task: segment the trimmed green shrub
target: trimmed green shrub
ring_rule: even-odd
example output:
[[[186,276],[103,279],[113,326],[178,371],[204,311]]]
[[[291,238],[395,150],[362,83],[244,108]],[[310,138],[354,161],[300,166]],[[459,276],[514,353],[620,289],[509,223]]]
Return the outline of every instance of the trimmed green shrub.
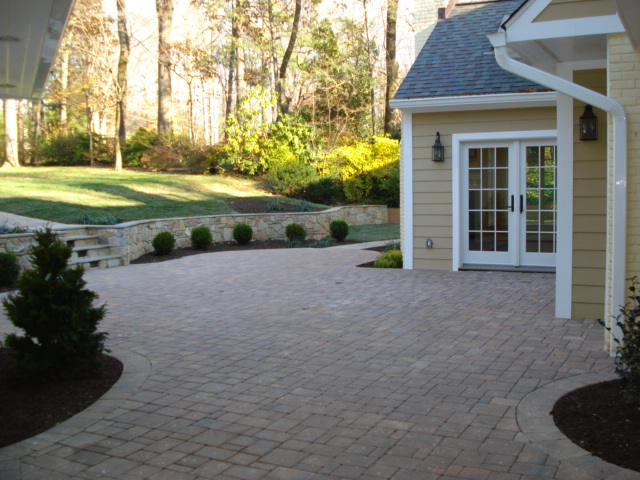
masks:
[[[245,245],[249,243],[253,236],[253,230],[251,226],[247,224],[243,223],[239,223],[234,227],[233,232],[233,237],[236,242],[241,245]]]
[[[266,177],[269,181],[273,190],[279,194],[287,196],[291,196],[298,195],[305,191],[310,183],[318,181],[319,177],[315,168],[311,166],[303,164],[297,164],[285,164],[276,166],[267,173]]]
[[[20,268],[16,254],[13,252],[0,252],[0,287],[13,287],[18,279],[20,272]]]
[[[194,248],[202,250],[206,250],[213,241],[213,237],[210,229],[204,226],[200,226],[193,229],[191,233],[191,243]]]
[[[85,132],[68,132],[60,130],[56,130],[39,137],[36,153],[42,164],[47,165],[67,166],[86,165],[90,164],[91,149],[89,135]],[[110,143],[106,138],[93,132],[92,136],[94,161],[101,163],[113,163],[114,153]]]
[[[349,227],[347,223],[343,220],[335,220],[331,222],[329,227],[331,236],[333,238],[337,241],[343,241],[348,235],[349,231]]]
[[[152,246],[154,250],[157,255],[167,255],[174,249],[175,245],[175,238],[172,233],[168,232],[159,232],[154,238],[152,242]]]
[[[5,343],[15,356],[22,371],[25,376],[41,378],[48,376],[74,376],[95,368],[99,363],[107,333],[97,331],[97,326],[105,314],[105,306],[94,307],[93,303],[98,297],[96,293],[85,288],[86,283],[83,279],[84,269],[80,266],[69,268],[68,262],[72,249],[60,240],[49,228],[35,233],[35,244],[29,248],[29,259],[34,268],[25,271],[18,280],[18,292],[3,299],[3,305],[12,324],[23,331],[24,335],[13,333],[6,336]]]
[[[402,268],[403,264],[402,251],[393,249],[395,250],[390,250],[380,255],[374,262],[374,267],[379,268]]]
[[[640,293],[638,292],[640,283],[637,276],[630,278],[631,284],[629,288],[631,295],[627,298],[631,301],[620,307],[620,313],[615,320],[615,324],[622,333],[622,338],[617,338],[612,334],[612,340],[618,346],[615,359],[615,372],[621,380],[621,393],[627,400],[635,402],[640,400]],[[605,327],[609,332],[613,333],[611,327]]]
[[[311,202],[330,205],[341,202],[344,198],[342,182],[337,176],[325,176],[309,183],[303,192],[298,195]]]
[[[300,224],[296,223],[292,223],[287,225],[285,229],[285,233],[286,237],[290,242],[297,241],[303,242],[307,236],[307,232],[304,226]]]

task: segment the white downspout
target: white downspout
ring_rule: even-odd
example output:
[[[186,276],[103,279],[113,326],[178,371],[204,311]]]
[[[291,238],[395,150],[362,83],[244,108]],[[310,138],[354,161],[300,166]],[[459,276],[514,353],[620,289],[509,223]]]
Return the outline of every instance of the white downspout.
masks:
[[[499,66],[505,70],[608,112],[613,117],[613,154],[614,158],[613,215],[613,247],[611,252],[607,248],[607,262],[611,261],[611,301],[604,314],[614,316],[618,311],[618,307],[625,304],[627,210],[627,118],[624,108],[620,103],[613,99],[549,73],[525,64],[510,57],[506,45],[506,32],[500,31],[488,36],[494,48],[495,57]],[[617,338],[621,338],[621,332],[616,325],[616,321],[611,321],[612,334]],[[610,351],[615,352],[614,344],[610,341]]]

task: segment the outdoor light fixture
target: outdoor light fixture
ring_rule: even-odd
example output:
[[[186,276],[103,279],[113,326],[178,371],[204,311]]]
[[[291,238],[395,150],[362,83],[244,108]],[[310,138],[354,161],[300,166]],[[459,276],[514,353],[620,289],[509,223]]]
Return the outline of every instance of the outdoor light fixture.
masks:
[[[580,118],[580,141],[588,141],[597,140],[597,118],[593,112],[591,105],[587,104],[583,114]]]
[[[440,141],[440,135],[437,131],[436,139],[432,147],[432,160],[435,162],[444,162],[444,147]]]

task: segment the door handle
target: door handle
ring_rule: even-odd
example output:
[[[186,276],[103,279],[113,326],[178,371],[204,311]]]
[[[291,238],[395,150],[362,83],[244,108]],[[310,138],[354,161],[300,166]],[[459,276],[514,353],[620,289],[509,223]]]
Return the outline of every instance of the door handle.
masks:
[[[508,208],[509,208],[511,212],[514,212],[515,205],[514,204],[514,195],[511,195],[511,203]]]
[[[520,214],[522,214],[524,210],[523,195],[520,195]]]

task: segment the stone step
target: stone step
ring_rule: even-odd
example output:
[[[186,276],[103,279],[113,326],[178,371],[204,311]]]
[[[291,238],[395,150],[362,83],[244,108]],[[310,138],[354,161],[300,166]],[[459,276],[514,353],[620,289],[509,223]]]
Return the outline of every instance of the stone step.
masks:
[[[118,255],[104,255],[106,256],[94,257],[84,257],[69,261],[69,266],[82,265],[86,268],[90,269],[99,268],[107,268],[119,266],[121,265],[121,257]]]
[[[105,256],[99,250],[104,250],[107,254],[109,251],[109,245],[83,245],[73,247],[72,252],[72,258],[89,258],[93,256]]]
[[[69,236],[64,238],[64,242],[68,245],[72,247],[82,246],[87,245],[94,245],[99,238],[99,236],[95,235],[78,235],[74,236]]]

